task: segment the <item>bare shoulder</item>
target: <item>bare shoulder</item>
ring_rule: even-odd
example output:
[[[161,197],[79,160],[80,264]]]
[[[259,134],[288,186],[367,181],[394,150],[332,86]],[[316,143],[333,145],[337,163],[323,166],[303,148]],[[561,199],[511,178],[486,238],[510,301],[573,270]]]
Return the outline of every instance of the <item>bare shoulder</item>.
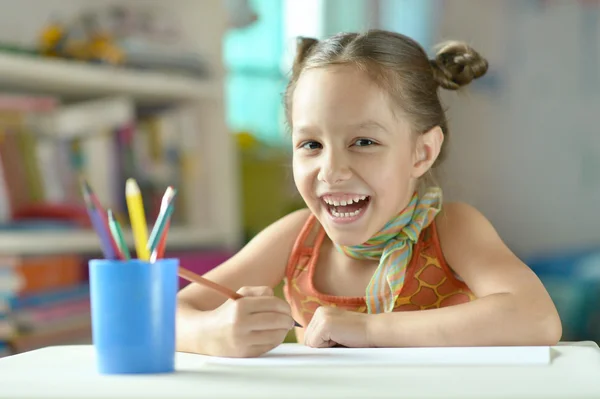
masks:
[[[495,230],[490,222],[481,212],[471,205],[461,202],[444,203],[442,210],[436,219],[436,224],[440,237],[444,237],[444,242],[453,241],[460,238],[464,239],[469,235],[476,236],[483,232],[490,234],[495,233]]]
[[[442,210],[436,219],[436,226],[442,251],[447,262],[452,269],[459,274],[476,294],[488,294],[493,291],[513,289],[515,281],[526,277],[529,282],[532,274],[529,269],[508,247],[501,238],[492,224],[479,210],[469,204],[456,202],[457,203],[445,203]]]
[[[228,260],[206,273],[206,277],[235,291],[244,286],[268,286],[273,287],[280,283],[283,278],[290,254],[297,239],[310,214],[310,209],[301,209],[285,216],[271,224],[255,236],[242,248]],[[197,285],[188,285],[178,296],[205,308],[214,308],[220,305],[222,298],[217,298],[205,288]]]
[[[459,258],[462,254],[483,251],[487,252],[492,251],[508,250],[489,220],[478,210],[474,207],[468,204],[460,202],[444,203],[442,210],[436,219],[436,225],[441,246],[444,253],[450,260]]]

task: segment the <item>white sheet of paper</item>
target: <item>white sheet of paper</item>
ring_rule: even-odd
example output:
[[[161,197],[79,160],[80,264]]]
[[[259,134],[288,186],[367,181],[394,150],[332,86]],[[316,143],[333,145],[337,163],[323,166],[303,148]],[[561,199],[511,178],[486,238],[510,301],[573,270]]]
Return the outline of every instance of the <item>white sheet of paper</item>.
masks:
[[[409,348],[312,348],[297,344],[284,344],[257,358],[230,358],[202,356],[205,363],[232,366],[260,366],[269,367],[312,366],[351,366],[362,365],[383,366],[387,365],[402,366],[435,366],[439,365],[448,366],[493,366],[516,365],[549,365],[551,360],[551,348],[547,346],[480,347]]]

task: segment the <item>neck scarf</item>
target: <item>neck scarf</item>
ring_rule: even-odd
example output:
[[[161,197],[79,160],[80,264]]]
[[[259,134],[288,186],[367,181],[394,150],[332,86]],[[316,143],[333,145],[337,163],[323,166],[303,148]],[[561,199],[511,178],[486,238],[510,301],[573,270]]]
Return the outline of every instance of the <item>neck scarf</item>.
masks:
[[[441,208],[442,193],[440,188],[435,187],[427,190],[421,197],[415,192],[406,208],[386,224],[378,233],[363,244],[352,246],[336,246],[338,250],[355,259],[362,259],[379,260],[379,264],[366,290],[366,302],[369,313],[391,312],[404,283],[406,269],[411,259],[413,246],[417,241],[421,231],[430,225]]]

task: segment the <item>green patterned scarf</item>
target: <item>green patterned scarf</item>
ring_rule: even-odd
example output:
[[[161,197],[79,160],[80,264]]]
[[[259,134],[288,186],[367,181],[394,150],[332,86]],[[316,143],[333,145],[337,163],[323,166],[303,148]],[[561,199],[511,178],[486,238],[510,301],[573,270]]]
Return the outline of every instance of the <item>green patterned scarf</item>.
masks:
[[[344,253],[356,259],[362,259],[379,260],[379,264],[366,290],[366,301],[369,314],[393,311],[395,302],[403,286],[404,282],[406,269],[412,257],[412,250],[422,230],[429,226],[441,209],[442,193],[440,188],[434,187],[428,189],[421,197],[415,192],[406,208],[389,222],[373,237],[363,244],[352,246],[335,246]]]

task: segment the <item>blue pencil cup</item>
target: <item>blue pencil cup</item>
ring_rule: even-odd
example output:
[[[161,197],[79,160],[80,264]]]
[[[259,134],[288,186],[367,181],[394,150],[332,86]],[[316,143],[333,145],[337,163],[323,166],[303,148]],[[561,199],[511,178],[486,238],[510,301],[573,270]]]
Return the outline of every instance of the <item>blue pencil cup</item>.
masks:
[[[128,261],[96,259],[89,261],[91,314],[92,318],[92,338],[96,353],[98,370],[101,374],[166,373],[174,371],[175,346],[175,321],[176,297],[178,285],[178,259],[159,259],[154,263],[133,259]]]

